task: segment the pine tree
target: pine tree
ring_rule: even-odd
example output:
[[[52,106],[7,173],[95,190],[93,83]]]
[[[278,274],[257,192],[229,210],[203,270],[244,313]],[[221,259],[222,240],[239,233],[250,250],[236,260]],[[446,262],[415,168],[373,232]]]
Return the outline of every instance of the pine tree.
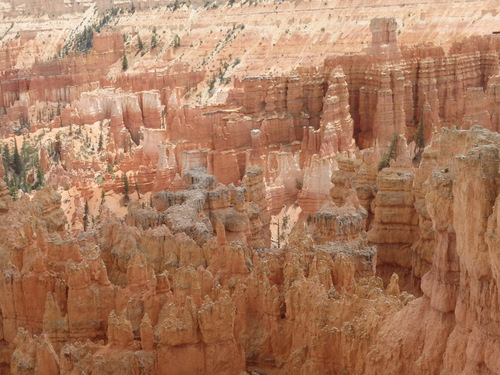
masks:
[[[41,167],[38,156],[37,156],[34,163],[34,168],[35,166],[37,178],[35,183],[33,187],[35,188],[33,189],[38,189],[42,187],[44,184],[44,173]]]
[[[9,192],[13,200],[15,201],[19,199],[18,193],[19,185],[17,175],[13,175],[9,182]]]
[[[98,152],[102,151],[103,147],[103,138],[102,131],[99,136],[98,147]]]
[[[139,185],[137,179],[135,182],[135,186],[139,201],[141,198],[139,189]]]
[[[424,110],[422,107],[422,115],[420,123],[416,131],[414,136],[415,150],[415,155],[413,159],[414,162],[418,162],[422,159],[422,155],[425,148],[425,142],[426,144],[424,130]]]
[[[129,183],[128,178],[126,174],[127,173],[124,173],[123,178],[124,188],[124,192],[125,198],[128,198],[129,196]]]
[[[84,227],[84,231],[87,231],[88,226],[89,222],[89,217],[88,219],[89,211],[88,201],[85,202],[84,214],[83,221]]]
[[[3,149],[3,153],[2,157],[3,157],[4,166],[6,167],[10,165],[11,161],[10,151],[8,146],[9,145],[5,144]]]
[[[62,145],[61,140],[61,134],[59,131],[56,135],[55,139],[54,148],[54,161],[56,161],[60,160],[61,154]]]
[[[144,46],[144,45],[140,37],[140,34],[138,34],[138,46],[139,50],[142,50]]]
[[[31,190],[31,186],[28,184],[26,175],[26,171],[23,169],[21,173],[21,177],[20,186],[21,187],[23,192],[28,192],[28,194]]]
[[[388,150],[383,156],[381,161],[379,164],[379,171],[380,171],[390,165],[390,161],[395,159],[396,155],[396,149],[399,136],[396,132],[393,136],[393,140],[392,140]]]
[[[16,175],[20,176],[20,175],[22,171],[22,164],[18,148],[17,146],[17,142],[15,142],[14,154],[13,161],[13,168]]]
[[[180,47],[181,43],[181,42],[180,38],[178,34],[176,34],[174,38],[174,42],[173,43],[174,47]]]
[[[126,54],[123,55],[122,64],[122,70],[125,71],[128,69],[128,60]]]

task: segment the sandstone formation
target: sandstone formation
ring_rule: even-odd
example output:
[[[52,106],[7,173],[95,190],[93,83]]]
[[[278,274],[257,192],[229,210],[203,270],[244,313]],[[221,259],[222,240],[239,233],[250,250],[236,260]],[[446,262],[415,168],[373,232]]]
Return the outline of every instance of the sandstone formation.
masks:
[[[214,178],[197,169],[187,174],[194,184],[183,194],[157,194],[154,208],[142,208],[131,205],[124,223],[111,216],[90,231],[81,233],[76,241],[67,236],[58,206],[59,197],[49,188],[39,192],[31,203],[24,199],[15,202],[6,214],[13,218],[2,222],[2,231],[10,231],[12,240],[3,244],[4,260],[1,305],[4,343],[2,365],[12,373],[71,373],[77,370],[102,374],[143,372],[147,374],[182,373],[232,374],[248,371],[288,372],[319,371],[326,366],[338,370],[357,365],[353,359],[367,349],[378,324],[367,316],[377,316],[377,320],[400,309],[409,299],[401,294],[387,295],[381,289],[381,281],[374,277],[376,259],[375,248],[366,246],[363,237],[363,223],[366,213],[360,205],[359,227],[343,226],[352,244],[342,241],[348,237],[324,237],[319,246],[301,225],[294,229],[285,249],[263,250],[262,243],[232,233],[238,226],[247,230],[256,227],[254,215],[259,215],[262,228],[269,230],[269,222],[265,221],[265,202],[257,199],[265,194],[255,179],[262,178],[262,170],[248,171],[243,188],[232,192],[222,185],[213,186]],[[329,358],[331,348],[341,348],[346,340],[353,343],[349,355]],[[338,220],[347,221],[351,216],[349,210],[337,214]],[[193,218],[174,211],[178,207],[186,211],[195,210]],[[234,207],[228,207],[231,195],[235,198]],[[28,213],[18,227],[21,212]],[[28,296],[25,291],[27,287],[34,292]]]
[[[395,315],[391,321],[387,321],[378,336],[378,342],[372,351],[370,369],[367,373],[379,373],[380,369],[389,373],[410,372],[493,374],[499,371],[495,354],[498,349],[494,319],[486,318],[484,314],[494,317],[496,294],[495,257],[492,252],[497,253],[498,245],[495,241],[496,208],[498,167],[498,135],[474,126],[469,132],[444,130],[441,134],[438,167],[433,170],[428,179],[429,186],[425,197],[427,209],[435,232],[435,247],[431,270],[422,279],[423,296]],[[450,157],[455,153],[446,146],[451,142],[460,150],[458,156]],[[406,354],[396,363],[393,358],[397,352]],[[412,321],[412,327],[409,331],[401,322]]]
[[[381,374],[500,374],[499,355],[497,235],[500,111],[498,9],[497,1],[460,0],[453,2],[366,3],[356,0],[265,3],[256,1],[188,2],[165,0],[0,1],[0,337],[0,374]]]
[[[378,174],[377,181],[378,191],[372,205],[374,216],[373,224],[368,234],[368,240],[377,245],[378,274],[388,283],[392,274],[397,271],[403,285],[410,282],[410,275],[412,267],[412,245],[416,242],[418,218],[414,206],[414,194],[412,190],[414,176],[404,169],[396,167],[390,167],[383,170]]]
[[[146,374],[187,373],[312,373],[345,372],[357,374],[398,373],[496,373],[495,307],[496,205],[500,139],[498,134],[475,126],[467,131],[443,129],[424,154],[425,163],[434,165],[418,197],[427,206],[418,224],[392,220],[389,213],[410,204],[412,177],[402,169],[405,162],[400,160],[379,174],[371,230],[366,234],[368,212],[358,200],[360,181],[348,176],[349,190],[332,190],[332,199],[321,206],[310,225],[296,224],[283,247],[271,249],[258,240],[269,227],[262,168],[248,170],[240,187],[220,185],[204,169],[196,168],[185,174],[187,189],[179,192],[162,192],[155,195],[152,208],[130,203],[124,222],[100,208],[105,218],[85,232],[66,232],[58,194],[49,187],[36,194],[31,203],[26,197],[10,203],[2,213],[2,299],[3,371],[12,373],[70,373],[82,371],[104,374],[142,372]],[[394,232],[401,236],[407,230],[414,232],[414,247],[386,241],[384,246],[398,245],[400,256],[425,245],[433,248],[430,270],[421,277],[422,296],[416,299],[400,290],[401,278],[394,272],[386,286],[374,273],[389,273],[388,250],[380,251],[382,240],[375,246],[369,245],[370,237]],[[425,254],[407,255],[408,263],[392,267],[408,280],[422,268],[414,258]],[[425,218],[431,221],[432,239],[425,233]]]
[[[120,191],[121,185],[112,179],[114,171],[132,171],[132,179],[139,182],[142,191],[156,193],[166,188],[175,190],[186,186],[180,183],[184,172],[196,166],[203,166],[223,184],[239,183],[246,169],[253,165],[262,166],[273,212],[297,199],[305,214],[314,214],[329,196],[330,176],[321,177],[337,166],[334,155],[342,154],[352,158],[355,148],[377,147],[380,158],[396,132],[412,141],[419,123],[423,125],[423,141],[429,144],[433,129],[453,123],[467,129],[476,123],[496,131],[497,116],[495,84],[498,72],[498,39],[496,35],[477,36],[454,43],[448,52],[429,43],[399,47],[397,42],[398,24],[393,18],[375,18],[370,21],[371,43],[356,54],[325,57],[318,65],[285,70],[278,74],[264,74],[248,77],[243,72],[246,60],[228,53],[216,76],[205,68],[206,60],[195,70],[172,56],[165,60],[164,54],[178,54],[167,44],[145,47],[140,33],[128,32],[130,22],[142,14],[118,12],[93,13],[88,10],[87,28],[105,25],[92,35],[92,48],[84,55],[63,49],[54,60],[33,62],[32,67],[20,69],[11,52],[2,72],[2,92],[0,102],[6,109],[1,121],[0,132],[5,137],[19,132],[41,136],[34,144],[42,149],[54,135],[49,129],[59,129],[61,140],[60,164],[44,162],[44,172],[50,172],[49,180],[59,186],[78,169],[80,189],[90,191],[96,182],[107,191]],[[227,31],[224,41],[216,45],[214,51],[221,55],[248,32],[241,23]],[[124,56],[129,56],[131,67],[125,71],[117,69]],[[65,41],[68,48],[75,48],[79,33]],[[156,26],[151,33],[157,40],[163,37]],[[150,60],[155,53],[158,60],[152,71]],[[234,74],[234,79],[226,84],[226,75]],[[360,201],[367,208],[368,195]],[[136,50],[139,39],[143,49]],[[116,165],[111,172],[109,164]]]

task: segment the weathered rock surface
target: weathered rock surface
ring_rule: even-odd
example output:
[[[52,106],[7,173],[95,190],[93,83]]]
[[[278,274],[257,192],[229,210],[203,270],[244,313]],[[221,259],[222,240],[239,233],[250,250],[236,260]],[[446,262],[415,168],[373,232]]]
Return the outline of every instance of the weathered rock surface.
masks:
[[[372,203],[372,209],[374,216],[372,226],[367,234],[368,242],[377,245],[377,252],[378,262],[377,273],[381,276],[385,283],[388,283],[391,276],[394,272],[398,273],[402,286],[411,282],[410,278],[412,266],[412,245],[416,242],[418,234],[418,218],[414,206],[414,194],[412,190],[414,177],[407,169],[395,166],[381,170],[377,178],[377,187],[378,191]]]
[[[379,173],[371,230],[366,234],[367,211],[358,200],[360,184],[352,170],[346,181],[352,185],[331,189],[333,199],[323,205],[308,228],[299,222],[292,230],[283,248],[265,248],[263,230],[270,230],[261,168],[249,169],[241,187],[219,185],[200,167],[184,174],[188,190],[156,194],[153,208],[131,203],[124,222],[111,214],[85,232],[66,232],[58,194],[49,187],[40,192],[30,201],[25,197],[8,204],[2,214],[1,229],[2,276],[0,306],[2,325],[2,371],[12,374],[71,373],[77,370],[102,374],[120,373],[171,374],[191,373],[226,374],[259,372],[276,373],[310,373],[347,372],[356,374],[399,373],[497,373],[496,360],[496,257],[498,245],[496,234],[500,137],[478,126],[466,131],[444,129],[423,155],[423,173],[413,176],[403,169],[404,159]],[[378,238],[379,244],[401,244],[409,235],[433,247],[430,270],[421,277],[422,296],[416,299],[399,289],[403,282],[395,272],[387,281],[387,289],[374,272],[388,273],[388,261],[368,240]],[[419,209],[420,220],[432,221],[432,241],[423,231],[429,224],[419,222],[414,199],[425,202],[426,210]],[[408,270],[421,267],[409,254]],[[408,222],[403,214],[393,216],[400,208],[412,213]],[[343,174],[355,165],[344,160]],[[403,279],[410,275],[396,269]],[[377,270],[380,256],[382,271]]]
[[[304,212],[313,215],[328,197],[329,183],[316,177],[325,162],[336,168],[332,155],[344,154],[351,157],[356,145],[361,149],[377,145],[383,153],[395,132],[412,141],[417,123],[423,123],[425,140],[429,143],[434,128],[454,124],[466,129],[477,123],[495,131],[498,126],[498,54],[500,39],[497,35],[475,36],[458,41],[456,32],[451,32],[455,19],[445,21],[450,29],[440,28],[442,38],[422,38],[427,33],[416,20],[410,4],[407,12],[396,12],[401,18],[382,17],[387,11],[378,3],[353,33],[322,28],[332,18],[319,11],[305,23],[315,27],[309,49],[299,48],[300,68],[291,69],[293,56],[280,52],[306,43],[309,37],[296,27],[288,6],[283,6],[280,18],[266,5],[256,5],[267,15],[260,20],[274,30],[272,40],[254,38],[256,23],[235,25],[230,7],[209,9],[206,15],[189,18],[186,9],[176,13],[157,9],[146,10],[153,2],[143,1],[132,4],[142,12],[129,13],[130,2],[119,3],[126,11],[107,11],[115,2],[50,2],[37,10],[56,18],[47,23],[57,29],[63,26],[55,21],[61,13],[85,11],[83,21],[67,39],[61,39],[62,33],[47,33],[48,28],[39,23],[16,39],[17,22],[6,28],[1,87],[0,104],[5,108],[0,120],[0,135],[44,133],[49,129],[61,129],[60,157],[47,158],[47,141],[39,141],[40,157],[52,183],[62,186],[67,179],[78,179],[79,190],[86,196],[98,185],[108,191],[120,191],[121,185],[112,179],[115,171],[132,172],[133,180],[140,182],[143,193],[182,189],[182,174],[196,166],[203,166],[223,184],[238,184],[249,166],[262,166],[272,213],[298,198]],[[70,51],[82,26],[92,28],[101,23],[106,26],[92,34],[92,47],[86,55]],[[136,30],[148,15],[155,21],[169,16],[180,31],[176,34],[156,24],[151,32]],[[486,29],[497,16],[489,2],[480,4],[485,16],[479,21]],[[30,12],[25,3],[6,3],[3,11],[14,14]],[[336,22],[351,27],[355,17],[332,5],[339,13]],[[202,44],[213,17],[221,21],[221,27]],[[464,11],[462,17],[472,19],[470,27],[458,26],[458,33],[477,28],[474,16]],[[183,38],[180,46],[173,48],[169,41],[179,35]],[[457,9],[473,8],[469,1],[455,3]],[[120,69],[124,54],[129,57],[129,69]],[[68,15],[66,28],[74,28],[74,15]],[[97,134],[88,128],[97,121],[100,127]],[[329,4],[314,2],[309,6],[321,9]],[[311,12],[308,4],[302,4],[306,13]],[[335,56],[326,56],[326,50],[336,52]],[[439,25],[430,20],[429,30]],[[148,43],[155,35],[157,46]],[[284,18],[292,27],[284,28]],[[248,8],[239,5],[243,15]],[[271,62],[264,67],[259,60]],[[432,45],[433,41],[449,48]]]
[[[378,335],[377,343],[369,355],[371,369],[366,373],[375,374],[381,371],[388,373],[399,373],[403,371],[413,373],[450,373],[493,374],[499,372],[495,354],[498,350],[498,325],[495,318],[497,306],[496,256],[498,248],[495,238],[497,217],[498,177],[499,159],[498,155],[499,135],[474,126],[469,132],[442,130],[438,164],[429,177],[425,201],[435,234],[435,247],[431,270],[423,276],[421,285],[423,296],[407,306],[386,322]],[[449,158],[450,152],[447,146],[451,140],[460,152],[455,158]],[[399,361],[394,361],[394,355],[400,357]]]
[[[500,37],[495,33],[499,18],[497,1],[459,0],[454,2],[366,3],[358,1],[279,3],[209,3],[154,0],[33,0],[0,1],[0,146],[0,239],[0,373],[5,374],[372,374],[431,373],[500,374],[498,304],[498,133],[500,122]]]
[[[318,371],[327,365],[340,370],[351,361],[342,356],[325,362],[325,354],[333,347],[339,348],[347,338],[360,343],[352,346],[351,359],[368,343],[362,338],[374,331],[377,323],[365,321],[366,314],[385,315],[401,308],[406,300],[398,294],[394,298],[371,289],[382,284],[373,276],[376,262],[375,250],[362,244],[363,224],[357,224],[342,236],[328,238],[318,247],[301,225],[294,230],[286,249],[264,250],[262,241],[269,226],[261,169],[249,170],[241,188],[215,186],[213,177],[198,168],[185,175],[193,185],[180,193],[158,194],[154,203],[161,211],[132,204],[125,221],[121,223],[111,216],[89,232],[85,232],[75,241],[65,232],[57,194],[49,188],[37,194],[31,203],[26,198],[12,203],[4,215],[13,218],[2,222],[2,231],[9,231],[11,240],[2,243],[3,275],[1,300],[3,349],[2,366],[13,374],[70,373],[76,369],[102,374],[142,372],[148,374],[199,372],[209,374],[233,374],[248,371]],[[361,223],[366,215],[365,209],[359,206]],[[232,236],[238,227],[246,236]],[[357,304],[357,308],[351,311],[347,300]],[[352,328],[359,332],[351,338]],[[352,238],[351,245],[342,240]],[[306,306],[314,307],[314,314]]]

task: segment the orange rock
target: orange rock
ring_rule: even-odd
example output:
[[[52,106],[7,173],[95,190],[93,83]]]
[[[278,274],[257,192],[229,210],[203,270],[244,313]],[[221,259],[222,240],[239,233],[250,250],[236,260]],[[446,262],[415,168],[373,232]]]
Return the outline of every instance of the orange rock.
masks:
[[[378,192],[372,204],[374,215],[373,224],[367,235],[368,241],[373,244],[377,244],[377,272],[387,284],[393,272],[398,272],[402,288],[412,289],[410,276],[412,265],[412,253],[411,246],[417,240],[418,219],[414,206],[414,196],[412,190],[414,175],[403,168],[390,167],[382,170],[377,177],[377,184]]]
[[[413,373],[423,373],[427,371],[467,372],[476,373],[482,365],[487,372],[497,372],[496,362],[490,356],[496,345],[479,333],[484,323],[492,328],[491,335],[496,335],[493,325],[485,322],[483,313],[476,309],[486,290],[479,287],[477,279],[494,270],[495,259],[488,256],[490,249],[496,247],[494,231],[487,236],[480,235],[494,229],[490,225],[495,222],[496,211],[490,209],[496,200],[496,190],[492,189],[497,173],[498,159],[497,155],[498,135],[474,126],[469,132],[442,130],[441,145],[453,140],[456,147],[462,148],[464,154],[457,156],[455,160],[448,159],[449,149],[442,148],[437,163],[446,162],[445,166],[438,166],[431,174],[428,181],[429,187],[426,196],[427,209],[432,220],[436,238],[432,268],[422,279],[423,296],[403,309],[390,321],[385,322],[372,353],[379,350],[377,355],[371,357],[370,373],[377,373],[380,368],[393,374],[404,369]],[[416,346],[421,349],[411,352],[406,361],[396,363],[388,359],[394,355],[393,349],[405,351]],[[412,330],[398,327],[401,321],[412,321]],[[489,285],[496,276],[491,272],[491,278],[485,277],[483,282]],[[483,139],[485,144],[475,147],[474,140]],[[480,310],[496,308],[487,302]],[[427,358],[425,365],[416,358]],[[476,188],[483,192],[478,194]]]
[[[115,1],[0,1],[4,23],[0,53],[0,136],[5,144],[15,133],[36,150],[47,181],[57,186],[11,200],[5,183],[0,180],[0,372],[8,374],[127,374],[350,373],[354,374],[405,373],[499,373],[498,281],[498,136],[474,125],[499,130],[498,92],[500,39],[496,35],[476,36],[498,25],[497,2],[456,0],[453,11],[461,17],[449,17],[449,4],[418,3],[397,7],[382,1],[363,8],[350,3],[311,2],[203,7],[201,3],[166,9],[167,0],[135,0],[132,9]],[[294,228],[282,234],[281,248],[271,247],[270,222],[286,206],[302,212]],[[81,32],[110,19],[93,9],[106,10],[123,6],[99,32],[92,32],[92,47],[87,53],[65,52]],[[396,160],[379,172],[379,160],[397,132]],[[428,148],[412,164],[420,123]],[[89,202],[92,225],[81,231],[85,202]],[[130,199],[127,209],[120,202],[128,176]],[[441,130],[440,140],[434,133],[451,123],[469,131]],[[0,177],[15,177],[0,164]],[[403,289],[422,295],[415,302]],[[124,55],[130,60],[127,70],[121,67]],[[37,174],[26,170],[28,183]],[[144,43],[138,54],[139,35]]]
[[[114,311],[112,311],[109,316],[107,336],[108,342],[111,347],[116,346],[120,347],[121,349],[125,349],[129,347],[133,344],[134,340],[134,336],[132,331],[132,327],[131,323],[127,320],[125,316],[121,315],[116,315]]]
[[[4,212],[7,211],[10,200],[11,202],[11,197],[10,197],[8,188],[6,184],[3,180],[0,180],[0,212]]]

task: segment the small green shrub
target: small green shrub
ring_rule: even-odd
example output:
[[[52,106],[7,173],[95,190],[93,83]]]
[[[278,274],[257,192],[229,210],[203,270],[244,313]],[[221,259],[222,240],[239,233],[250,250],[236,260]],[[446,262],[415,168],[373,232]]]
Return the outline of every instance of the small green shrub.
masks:
[[[424,131],[423,114],[422,112],[422,119],[416,131],[414,136],[415,150],[415,155],[413,159],[414,162],[420,162],[426,144]]]
[[[302,190],[303,184],[303,182],[298,179],[296,179],[296,186],[297,190],[300,190],[298,191]]]
[[[180,47],[181,43],[181,42],[180,38],[178,34],[176,34],[173,41],[173,46],[177,48],[178,47]]]
[[[125,198],[128,198],[129,194],[129,183],[128,178],[126,173],[124,173],[123,178],[124,190],[124,194]]]
[[[382,159],[379,164],[379,171],[389,166],[391,160],[395,159],[396,155],[396,149],[398,140],[398,136],[399,137],[397,133],[395,133],[392,140],[388,150],[383,156]]]

